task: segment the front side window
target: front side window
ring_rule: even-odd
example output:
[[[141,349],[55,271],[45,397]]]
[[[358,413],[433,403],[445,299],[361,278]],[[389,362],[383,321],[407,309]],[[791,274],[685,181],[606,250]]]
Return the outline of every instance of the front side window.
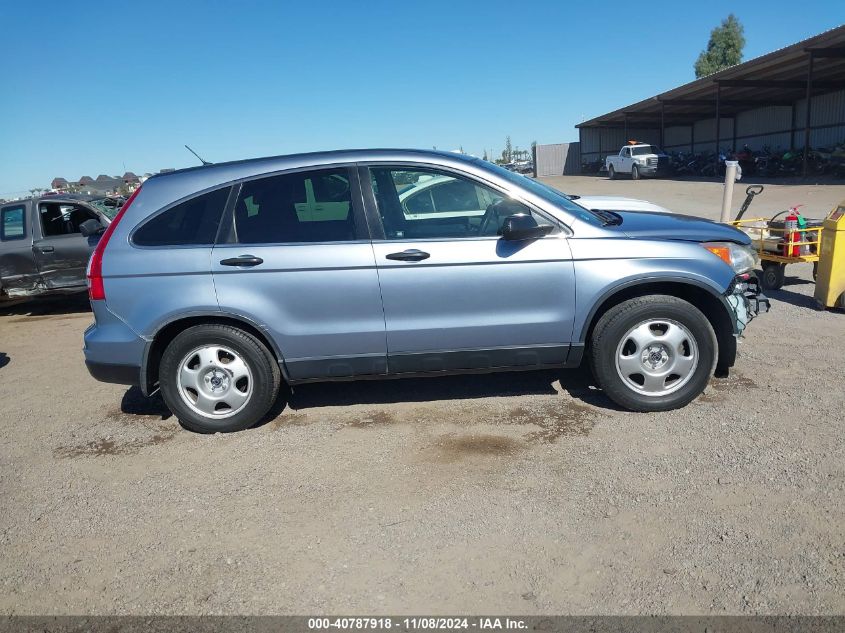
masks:
[[[154,217],[136,230],[132,238],[133,243],[140,246],[164,246],[209,245],[214,244],[218,229],[230,191],[230,187],[225,187],[196,197],[176,205]]]
[[[606,220],[598,215],[575,203],[563,193],[537,180],[508,170],[495,164],[486,164],[485,167],[490,171],[494,172],[503,179],[541,198],[546,202],[571,215],[587,223],[598,226],[603,225]]]
[[[370,169],[372,186],[387,239],[467,238],[472,237],[493,237],[500,234],[502,224],[507,216],[521,213],[532,214],[531,210],[523,204],[507,198],[495,190],[460,176],[434,170],[411,170],[403,168],[375,167]],[[547,220],[534,214],[539,224],[548,224]]]
[[[8,240],[22,239],[25,235],[24,214],[25,210],[24,206],[17,206],[13,207],[8,207],[3,209],[0,215],[0,237],[3,241]]]
[[[96,213],[86,207],[79,205],[64,203],[40,203],[39,212],[43,237],[51,237],[77,234],[81,233],[79,227],[81,223],[89,219],[98,219]]]
[[[243,183],[234,213],[237,242],[242,244],[323,242],[350,241],[355,239],[355,228],[349,171],[342,168],[293,173],[250,181]]]
[[[420,214],[437,214],[442,216],[447,213],[458,215],[470,212],[482,214],[486,208],[479,196],[479,188],[469,181],[448,176],[439,175],[419,178],[412,186],[405,189],[400,193],[400,198],[406,218],[417,219]]]

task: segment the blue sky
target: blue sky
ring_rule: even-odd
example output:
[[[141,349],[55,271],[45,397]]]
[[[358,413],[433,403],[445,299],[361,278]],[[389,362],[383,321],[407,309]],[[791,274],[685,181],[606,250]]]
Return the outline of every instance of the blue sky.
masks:
[[[181,1],[108,2],[20,2],[0,0],[0,22],[6,35],[0,73],[0,197],[47,184],[54,176],[115,175],[127,169],[138,173],[197,164],[182,145],[187,142],[209,161],[347,147],[414,147],[501,152],[506,134],[519,146],[577,139],[575,123],[694,79],[692,65],[714,26],[732,10],[746,27],[746,60],[845,22],[843,0],[740,2],[602,2],[463,0],[336,2]]]

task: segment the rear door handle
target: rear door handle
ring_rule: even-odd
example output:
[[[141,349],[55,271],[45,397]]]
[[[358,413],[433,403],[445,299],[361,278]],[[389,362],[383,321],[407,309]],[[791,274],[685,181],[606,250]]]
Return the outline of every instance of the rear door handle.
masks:
[[[430,257],[429,253],[416,249],[410,249],[400,252],[387,254],[386,258],[391,260],[410,261],[421,261]]]
[[[45,253],[54,252],[54,247],[45,245],[43,246],[40,245],[35,247],[39,252]]]
[[[220,264],[226,266],[245,266],[250,267],[262,264],[264,260],[262,258],[250,255],[242,255],[237,257],[229,258],[220,261]]]

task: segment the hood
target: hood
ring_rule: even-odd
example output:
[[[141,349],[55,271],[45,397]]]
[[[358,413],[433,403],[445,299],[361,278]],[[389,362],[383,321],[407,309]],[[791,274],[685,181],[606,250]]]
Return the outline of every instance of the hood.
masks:
[[[672,213],[667,209],[654,203],[642,200],[618,196],[599,196],[587,195],[575,198],[573,201],[581,206],[591,209],[618,211],[643,211],[665,213]]]
[[[751,239],[743,232],[731,226],[696,217],[665,213],[632,212],[618,211],[617,213],[622,219],[622,224],[609,226],[605,228],[621,232],[631,238],[660,239],[669,239],[699,242],[718,241],[729,241],[744,245],[751,245]]]

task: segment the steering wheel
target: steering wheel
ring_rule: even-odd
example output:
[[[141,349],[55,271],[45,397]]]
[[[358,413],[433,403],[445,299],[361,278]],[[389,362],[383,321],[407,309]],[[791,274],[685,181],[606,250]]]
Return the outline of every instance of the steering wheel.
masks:
[[[483,217],[478,230],[478,235],[483,236],[488,235],[487,231],[489,230],[491,222],[495,222],[495,232],[489,233],[489,235],[498,235],[501,227],[500,220],[507,216],[526,211],[522,205],[506,198],[502,198],[488,206]]]

